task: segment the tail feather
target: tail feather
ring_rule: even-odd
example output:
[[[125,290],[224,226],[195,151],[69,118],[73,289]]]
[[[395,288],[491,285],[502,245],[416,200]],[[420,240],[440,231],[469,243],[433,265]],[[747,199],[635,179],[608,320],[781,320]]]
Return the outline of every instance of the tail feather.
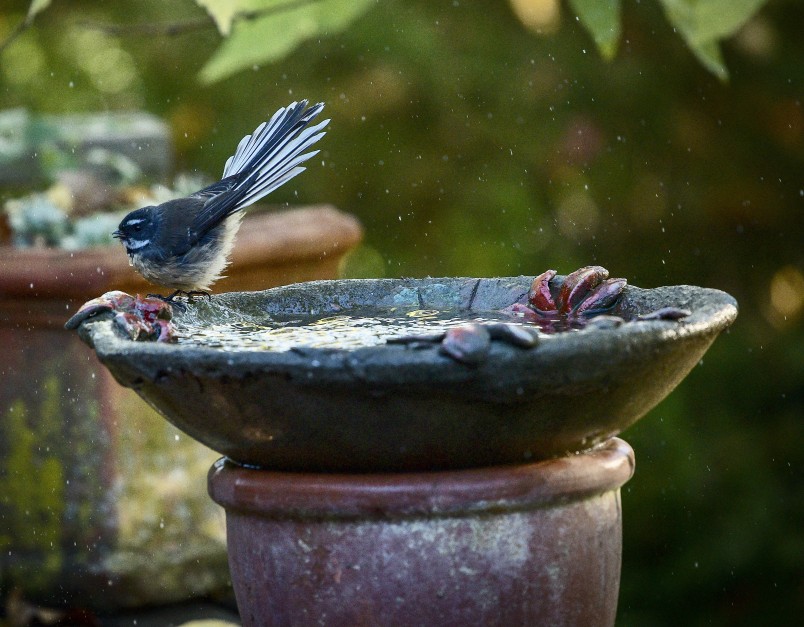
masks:
[[[294,138],[288,137],[281,143],[276,145],[269,158],[265,159],[253,176],[253,180],[244,181],[243,187],[248,187],[248,191],[237,204],[237,209],[244,208],[263,197],[280,185],[272,185],[277,178],[292,170],[297,166],[318,154],[318,150],[300,154],[319,140],[324,136],[324,132],[316,133],[326,126],[330,120],[326,120],[316,126],[306,129]],[[282,180],[286,182],[289,178]]]
[[[308,101],[304,100],[298,103],[294,102],[287,107],[280,108],[271,118],[268,122],[264,122],[250,135],[245,136],[240,142],[236,151],[227,161],[223,174],[225,178],[253,168],[260,154],[272,149],[273,145],[291,135],[294,131],[304,127],[323,109],[323,103],[319,103],[306,109]]]
[[[300,164],[313,157],[319,151],[303,152],[322,138],[325,133],[320,131],[328,124],[329,119],[307,129],[309,122],[325,107],[322,102],[308,108],[306,99],[277,111],[268,122],[264,122],[251,134],[241,140],[235,152],[226,162],[221,181],[194,194],[201,197],[212,196],[206,202],[203,208],[194,219],[191,228],[192,238],[197,240],[231,214],[257,201],[303,171]]]
[[[305,170],[307,168],[299,166],[292,169],[293,170],[288,171],[282,176],[278,178],[269,180],[263,183],[259,191],[260,193],[259,197],[262,197],[270,193],[291,179]]]

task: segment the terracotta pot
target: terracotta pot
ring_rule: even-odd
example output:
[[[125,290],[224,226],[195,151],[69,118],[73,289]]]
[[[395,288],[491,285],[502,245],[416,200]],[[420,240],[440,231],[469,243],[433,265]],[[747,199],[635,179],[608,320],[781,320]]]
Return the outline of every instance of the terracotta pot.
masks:
[[[120,387],[75,334],[64,330],[63,323],[83,302],[114,288],[136,293],[155,290],[133,272],[120,245],[74,252],[53,249],[29,250],[0,246],[0,342],[4,356],[0,372],[0,593],[17,586],[29,597],[47,602],[70,602],[102,609],[177,601],[225,589],[228,583],[223,529],[219,508],[210,503],[199,482],[216,455],[168,425],[131,391]],[[331,207],[311,207],[247,217],[238,236],[228,277],[215,286],[216,290],[260,289],[289,282],[336,277],[339,260],[362,236],[357,220]]]
[[[613,438],[592,451],[533,464],[423,473],[375,474],[324,474],[286,473],[240,467],[222,459],[211,468],[208,487],[211,497],[226,509],[230,569],[243,625],[540,625],[607,626],[615,622],[621,560],[621,509],[619,488],[633,475],[633,450],[622,440]]]
[[[110,290],[146,293],[160,290],[148,283],[131,268],[121,246],[116,245],[77,251],[54,249],[20,249],[9,246],[0,247],[0,324],[8,326],[12,323],[27,326],[51,326],[60,330],[72,311],[88,300]],[[213,292],[266,289],[275,286],[337,276],[338,263],[343,255],[360,241],[363,232],[356,219],[330,206],[300,208],[276,213],[254,213],[247,215],[237,237],[227,277],[215,284]]]

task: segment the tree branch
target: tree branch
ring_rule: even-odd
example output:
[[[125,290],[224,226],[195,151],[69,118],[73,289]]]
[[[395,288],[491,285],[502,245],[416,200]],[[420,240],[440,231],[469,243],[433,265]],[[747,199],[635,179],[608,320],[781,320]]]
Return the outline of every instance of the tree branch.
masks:
[[[191,32],[205,30],[215,26],[209,17],[202,17],[173,22],[150,23],[117,24],[84,20],[77,21],[76,24],[81,27],[98,31],[110,36],[130,36],[135,35],[158,36],[176,36]]]
[[[152,23],[116,24],[87,21],[79,21],[78,25],[87,28],[100,31],[111,36],[145,35],[150,36],[177,36],[214,27],[214,22],[208,17],[200,17],[174,22]],[[238,12],[232,18],[232,22],[250,21],[274,14],[293,10],[309,4],[318,3],[322,0],[288,0],[287,2],[260,9]]]
[[[4,50],[26,30],[31,26],[33,20],[26,18],[19,22],[17,25],[1,43],[0,41],[0,54],[2,54]]]

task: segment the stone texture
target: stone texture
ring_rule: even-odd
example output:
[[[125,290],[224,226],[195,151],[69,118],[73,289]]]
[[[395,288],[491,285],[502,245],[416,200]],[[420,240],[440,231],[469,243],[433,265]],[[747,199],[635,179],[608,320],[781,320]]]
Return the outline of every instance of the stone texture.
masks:
[[[662,400],[695,365],[717,336],[737,315],[736,301],[721,291],[688,286],[666,287],[650,290],[628,286],[615,313],[630,317],[666,306],[689,308],[693,314],[682,321],[629,322],[616,328],[586,330],[549,336],[529,350],[494,342],[487,360],[474,368],[456,362],[436,350],[390,345],[351,350],[304,349],[285,352],[229,352],[189,345],[160,345],[129,342],[116,332],[107,318],[85,322],[79,331],[120,383],[135,390],[186,433],[238,462],[275,469],[301,471],[410,471],[474,467],[549,458],[587,449],[624,430]],[[534,277],[485,278],[393,279],[313,282],[254,293],[224,294],[191,306],[185,315],[208,321],[263,320],[267,314],[341,314],[367,307],[416,307],[479,312],[498,310],[524,295]]]

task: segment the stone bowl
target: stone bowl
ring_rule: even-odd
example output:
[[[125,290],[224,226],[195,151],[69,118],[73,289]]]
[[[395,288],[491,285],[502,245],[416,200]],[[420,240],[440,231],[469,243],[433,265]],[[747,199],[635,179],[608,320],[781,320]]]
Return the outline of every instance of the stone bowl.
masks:
[[[611,329],[592,328],[547,336],[529,350],[495,341],[485,362],[472,367],[444,356],[435,346],[423,349],[391,344],[347,350],[299,347],[289,351],[228,351],[205,346],[131,341],[118,330],[108,313],[84,322],[78,332],[121,384],[134,390],[178,428],[239,464],[283,471],[328,472],[380,472],[427,471],[513,464],[552,458],[590,449],[627,428],[666,397],[693,368],[718,335],[737,317],[736,300],[722,291],[690,286],[642,289],[628,285],[613,313],[629,319],[665,307],[686,308],[692,314],[680,321],[631,321]],[[495,312],[523,297],[534,276],[484,279],[450,278],[315,281],[257,292],[227,293],[196,301],[174,319],[180,331],[184,322],[265,321],[268,317],[342,315],[369,309],[430,309],[476,314]]]

